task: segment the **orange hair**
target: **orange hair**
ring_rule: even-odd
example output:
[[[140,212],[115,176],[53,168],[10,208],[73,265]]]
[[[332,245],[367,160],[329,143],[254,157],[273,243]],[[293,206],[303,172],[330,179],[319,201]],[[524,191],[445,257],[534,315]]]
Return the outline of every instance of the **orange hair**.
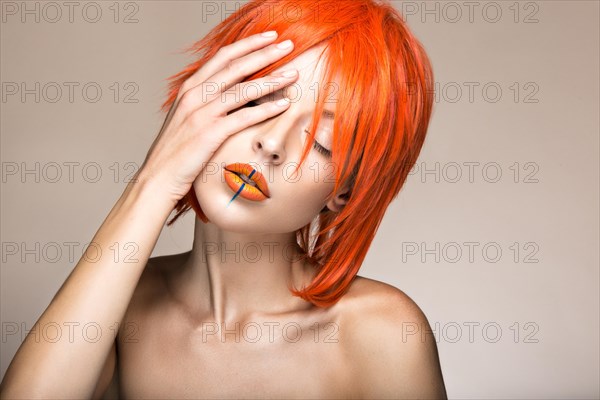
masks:
[[[362,263],[389,204],[397,196],[422,148],[433,107],[433,71],[429,60],[421,44],[412,34],[398,11],[388,3],[371,0],[320,0],[316,2],[291,0],[254,0],[246,4],[185,51],[200,54],[200,58],[169,78],[169,94],[161,109],[167,112],[175,100],[182,84],[222,47],[245,37],[272,29],[279,33],[278,41],[292,39],[295,47],[291,53],[247,78],[251,80],[265,76],[315,45],[326,44],[323,84],[320,88],[332,88],[332,78],[336,77],[340,86],[336,99],[336,116],[333,129],[332,162],[336,169],[336,181],[331,197],[347,183],[350,189],[348,201],[340,212],[325,211],[320,213],[313,222],[296,231],[298,243],[306,259],[317,268],[313,282],[299,290],[289,286],[292,294],[321,307],[328,307],[334,304],[345,294]],[[175,205],[176,214],[167,226],[192,207],[201,221],[208,222],[193,189]],[[301,165],[313,144],[314,136],[329,90],[319,90],[311,131],[301,158]]]

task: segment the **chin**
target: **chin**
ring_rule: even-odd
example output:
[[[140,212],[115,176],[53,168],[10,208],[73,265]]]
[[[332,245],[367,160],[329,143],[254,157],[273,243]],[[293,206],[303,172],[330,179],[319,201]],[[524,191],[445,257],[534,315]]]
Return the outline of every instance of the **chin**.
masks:
[[[270,233],[265,230],[272,229],[272,219],[260,218],[256,212],[242,203],[243,200],[237,199],[227,206],[232,196],[221,194],[210,196],[199,196],[196,191],[197,197],[204,213],[208,217],[209,221],[221,229],[226,231],[240,233]]]

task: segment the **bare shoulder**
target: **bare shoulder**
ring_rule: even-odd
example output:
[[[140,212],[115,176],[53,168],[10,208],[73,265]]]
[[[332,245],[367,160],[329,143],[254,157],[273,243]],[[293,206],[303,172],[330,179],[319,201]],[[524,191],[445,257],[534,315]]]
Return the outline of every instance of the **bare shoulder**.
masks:
[[[424,398],[443,399],[447,398],[440,365],[436,342],[425,314],[412,298],[401,290],[389,284],[368,278],[357,276],[344,299],[344,324],[340,329],[340,333],[349,347],[357,368],[354,372],[359,383],[361,396],[383,398]]]
[[[390,284],[357,275],[350,289],[344,298],[351,301],[352,305],[365,307],[378,305],[387,308],[391,308],[396,309],[399,305],[404,311],[408,306],[413,312],[421,310],[416,303],[405,293],[401,290]]]

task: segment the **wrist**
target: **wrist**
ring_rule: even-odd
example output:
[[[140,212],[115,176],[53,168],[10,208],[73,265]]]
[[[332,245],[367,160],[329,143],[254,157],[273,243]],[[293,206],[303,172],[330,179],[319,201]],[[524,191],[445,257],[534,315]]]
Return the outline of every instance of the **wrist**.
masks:
[[[149,209],[152,213],[160,215],[166,220],[171,212],[175,208],[177,201],[165,189],[165,185],[156,177],[151,176],[142,170],[140,170],[127,185],[122,198],[125,203],[132,204]]]

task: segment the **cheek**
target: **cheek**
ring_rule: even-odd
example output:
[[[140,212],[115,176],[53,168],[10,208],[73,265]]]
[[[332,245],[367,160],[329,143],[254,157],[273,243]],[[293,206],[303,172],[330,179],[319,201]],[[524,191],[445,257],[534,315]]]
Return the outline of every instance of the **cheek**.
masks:
[[[327,196],[332,192],[334,186],[334,182],[328,182],[332,179],[326,179],[326,174],[314,167],[303,169],[301,178],[296,180],[288,180],[286,187],[286,204],[293,205],[294,209],[308,217],[314,217],[321,211],[327,200]]]

